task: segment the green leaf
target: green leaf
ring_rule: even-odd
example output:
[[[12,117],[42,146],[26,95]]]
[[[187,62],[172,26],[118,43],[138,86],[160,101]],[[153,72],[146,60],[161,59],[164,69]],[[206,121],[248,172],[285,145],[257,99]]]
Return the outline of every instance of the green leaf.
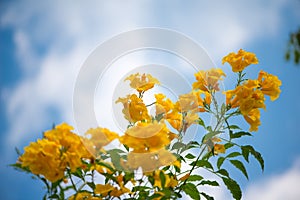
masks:
[[[233,165],[243,173],[247,179],[249,179],[248,176],[246,169],[244,165],[241,161],[237,160],[230,160],[231,164]]]
[[[240,131],[241,132],[231,133],[230,134],[230,138],[232,139],[239,138],[245,136],[252,136],[252,134],[248,132]]]
[[[235,125],[231,125],[227,128],[232,129],[241,129],[239,126]]]
[[[144,186],[136,186],[134,187],[133,187],[132,191],[135,192],[139,191],[143,191],[151,189],[150,187]]]
[[[239,200],[241,199],[242,195],[242,193],[240,187],[237,183],[237,182],[230,178],[222,178],[223,181],[226,186],[231,193],[234,199]]]
[[[199,116],[198,123],[198,124],[204,127],[205,128],[206,127],[204,122]]]
[[[205,160],[198,160],[196,163],[196,166],[201,167],[203,167],[208,168],[213,170],[213,167],[210,162],[209,162]],[[195,163],[195,161],[190,164],[193,165],[195,164]]]
[[[150,199],[155,199],[163,196],[161,195],[163,194],[158,193],[154,193],[151,197],[150,195]],[[135,199],[134,198],[134,200],[135,200]]]
[[[22,172],[31,173],[30,169],[28,168],[30,167],[23,167],[21,163],[16,163],[14,164],[10,164],[9,166],[14,168],[14,169]]]
[[[219,183],[216,181],[205,180],[201,181],[198,185],[206,185],[215,186],[219,186]]]
[[[171,150],[180,149],[186,146],[184,143],[180,142],[177,142],[173,144],[172,148],[173,149]]]
[[[197,157],[192,154],[190,153],[185,156],[187,159],[195,159],[193,158]]]
[[[219,157],[217,161],[217,166],[219,170],[225,160],[225,157]]]
[[[216,173],[223,175],[221,176],[229,177],[229,172],[228,174],[227,170],[223,169],[221,169],[215,172]]]
[[[187,180],[188,181],[192,181],[190,182],[196,181],[200,181],[204,178],[202,176],[198,175],[190,175]]]
[[[203,136],[202,142],[205,143],[210,139],[219,134],[223,132],[224,131],[214,131],[213,130],[209,131],[206,135]]]
[[[224,146],[226,150],[234,146],[234,144],[230,143],[226,143]]]
[[[249,161],[249,155],[250,151],[248,150],[249,149],[244,146],[241,147],[242,151],[242,154],[244,158],[248,163]]]
[[[193,199],[196,200],[200,200],[200,195],[198,191],[196,186],[194,184],[190,183],[185,183],[187,184],[183,185],[183,191]]]
[[[233,152],[229,154],[225,157],[227,158],[231,158],[236,157],[241,155],[241,153],[237,152]]]
[[[215,199],[211,196],[210,196],[203,192],[199,193],[203,196],[208,200],[213,200]]]
[[[15,150],[18,156],[21,156],[22,155],[20,151],[16,146],[15,149]]]
[[[49,195],[49,199],[60,199],[58,194],[54,194],[50,196]]]
[[[261,154],[255,150],[252,146],[248,145],[240,147],[242,148],[242,153],[246,161],[249,162],[249,153],[253,155],[254,157],[260,164],[262,171],[264,171],[264,160]]]
[[[94,182],[87,182],[87,184],[90,188],[94,190],[95,188],[96,187]]]
[[[163,171],[160,171],[159,177],[160,175],[161,185],[163,189],[165,186],[166,179],[164,174]]]

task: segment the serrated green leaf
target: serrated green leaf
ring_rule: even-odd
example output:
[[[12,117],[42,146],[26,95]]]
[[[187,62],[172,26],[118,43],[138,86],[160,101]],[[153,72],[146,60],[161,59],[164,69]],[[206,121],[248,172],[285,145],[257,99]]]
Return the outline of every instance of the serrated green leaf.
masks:
[[[240,147],[242,148],[242,153],[246,161],[249,162],[249,157],[248,159],[249,153],[254,156],[254,157],[259,163],[261,167],[262,171],[264,171],[264,160],[261,154],[255,150],[252,146],[248,145]]]
[[[244,165],[241,161],[237,160],[230,160],[230,163],[233,165],[243,173],[248,180],[248,176],[247,171]]]
[[[227,177],[229,177],[229,172],[228,174],[227,170],[223,169],[221,169],[215,172],[216,173],[217,173]]]
[[[234,144],[230,143],[226,143],[224,146],[226,150],[234,146]]]
[[[231,193],[234,199],[239,200],[241,199],[242,195],[242,193],[240,187],[237,183],[237,182],[230,178],[222,178],[223,181],[226,186]]]
[[[190,175],[187,180],[188,181],[192,181],[190,182],[196,181],[200,181],[204,178],[202,176],[198,175]]]
[[[225,157],[219,157],[217,161],[217,166],[219,170],[225,160]]]
[[[219,186],[219,183],[216,181],[205,180],[201,181],[198,185],[206,185],[215,186]]]
[[[211,196],[210,196],[207,194],[203,192],[199,193],[206,198],[208,200],[213,200],[215,199]]]
[[[241,153],[237,152],[233,152],[229,154],[225,157],[227,158],[231,158],[236,157],[241,155]]]
[[[187,184],[183,185],[183,191],[193,199],[196,200],[200,200],[200,195],[198,191],[196,186],[194,184],[190,183],[185,183]]]
[[[192,154],[190,153],[186,155],[185,158],[190,159],[195,159],[193,158],[197,157]]]
[[[248,132],[240,131],[241,132],[231,133],[230,134],[230,138],[233,139],[239,138],[245,136],[252,136],[252,134]]]
[[[241,147],[242,153],[242,154],[244,158],[248,163],[249,161],[249,153],[250,153],[248,149],[249,148],[247,148],[243,146]]]
[[[196,163],[196,166],[201,167],[203,167],[208,168],[213,170],[213,167],[209,161],[203,160],[198,160]],[[195,161],[190,164],[193,165],[195,164],[195,163]]]

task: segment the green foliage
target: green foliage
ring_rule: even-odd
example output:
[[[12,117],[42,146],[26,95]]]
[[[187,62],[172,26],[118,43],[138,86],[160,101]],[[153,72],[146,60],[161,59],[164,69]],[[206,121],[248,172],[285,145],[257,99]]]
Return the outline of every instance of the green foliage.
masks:
[[[226,186],[231,193],[234,199],[239,200],[241,199],[242,195],[242,193],[240,187],[237,183],[237,182],[230,178],[222,178],[223,181]]]
[[[285,54],[285,58],[287,61],[292,60],[293,57],[293,61],[297,66],[300,62],[300,28],[296,31],[290,34],[288,43],[287,48],[287,50]]]
[[[196,200],[200,200],[200,195],[198,191],[196,186],[194,184],[190,183],[185,183],[187,184],[183,185],[183,191],[193,199]]]

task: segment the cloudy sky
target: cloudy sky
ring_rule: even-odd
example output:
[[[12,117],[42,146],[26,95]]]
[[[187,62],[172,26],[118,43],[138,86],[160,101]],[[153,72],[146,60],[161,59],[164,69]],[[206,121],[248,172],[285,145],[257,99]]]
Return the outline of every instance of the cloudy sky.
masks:
[[[300,1],[296,0],[234,1],[235,0],[195,1],[184,2],[179,0],[169,1],[148,0],[142,1],[115,1],[0,1],[0,140],[1,170],[0,199],[16,200],[21,199],[41,199],[43,192],[40,184],[29,176],[15,171],[6,165],[15,162],[17,157],[14,151],[16,146],[21,149],[41,135],[43,130],[51,128],[52,124],[64,121],[75,125],[73,105],[73,94],[78,74],[88,56],[100,45],[117,35],[124,32],[147,27],[165,28],[185,35],[203,47],[216,65],[221,67],[221,58],[228,53],[242,48],[248,51],[255,52],[260,61],[259,65],[251,67],[246,71],[254,78],[260,69],[278,75],[282,82],[282,95],[276,102],[267,102],[267,111],[262,114],[262,125],[254,138],[249,140],[264,156],[266,164],[265,173],[261,173],[257,164],[253,159],[249,167],[250,181],[246,180],[236,172],[235,177],[241,182],[245,200],[253,199],[260,200],[278,200],[282,199],[295,200],[300,199],[300,191],[298,187],[300,180],[300,127],[300,94],[300,68],[283,60],[289,33],[298,29],[300,25]],[[184,64],[175,58],[166,59],[169,55],[161,56],[162,52],[148,52],[142,53],[136,52],[119,59],[114,64],[125,68],[107,71],[104,83],[112,85],[110,90],[101,85],[97,87],[100,93],[105,88],[104,93],[108,95],[126,73],[136,67],[156,63],[166,66],[179,64],[178,71],[184,69]],[[95,104],[95,113],[101,112],[97,119],[101,125],[113,123],[107,119],[105,107],[101,106],[106,102],[96,95],[101,103]],[[220,189],[214,192],[218,200],[231,198],[226,190]],[[187,75],[187,82],[193,81]],[[181,73],[189,74],[188,70]]]

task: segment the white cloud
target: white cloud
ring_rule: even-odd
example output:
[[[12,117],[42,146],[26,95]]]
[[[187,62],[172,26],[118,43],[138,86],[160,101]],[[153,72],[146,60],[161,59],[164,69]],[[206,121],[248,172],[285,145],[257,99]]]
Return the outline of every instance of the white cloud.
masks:
[[[242,47],[265,34],[275,34],[280,25],[281,7],[284,1],[268,1],[264,3],[257,1],[248,2],[246,6],[235,1],[228,2],[208,3],[183,4],[172,2],[172,6],[168,4],[150,1],[137,1],[133,4],[121,1],[117,3],[109,2],[95,1],[91,4],[65,1],[61,2],[46,1],[36,2],[21,1],[9,4],[5,12],[1,15],[0,22],[1,27],[11,27],[14,32],[17,58],[23,70],[24,75],[15,87],[6,89],[6,111],[9,122],[8,138],[9,144],[15,146],[27,138],[49,126],[53,119],[49,113],[49,108],[55,108],[63,121],[72,122],[72,97],[73,89],[80,66],[88,55],[97,45],[114,35],[135,28],[146,26],[154,26],[171,28],[191,36],[205,47],[213,57],[218,58],[229,51]]]
[[[300,183],[300,159],[298,159],[292,167],[286,171],[280,174],[277,174],[257,182],[249,186],[246,190],[243,199],[248,200],[248,199],[263,200],[280,200],[284,199],[293,200],[299,200],[300,198],[299,181]]]

